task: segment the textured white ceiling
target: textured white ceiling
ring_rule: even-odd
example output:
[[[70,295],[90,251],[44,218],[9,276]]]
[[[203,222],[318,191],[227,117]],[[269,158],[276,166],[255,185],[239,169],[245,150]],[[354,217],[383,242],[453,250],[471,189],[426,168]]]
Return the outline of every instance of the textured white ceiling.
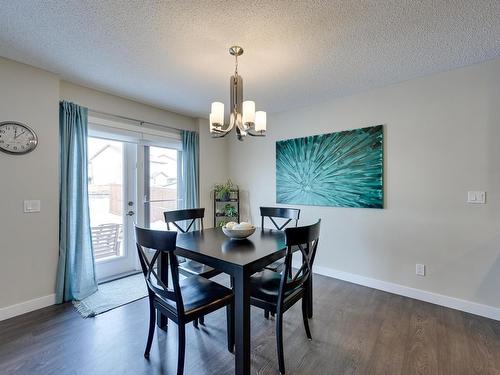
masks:
[[[64,79],[186,114],[206,117],[212,100],[221,100],[227,103],[229,78],[233,71],[233,58],[226,53],[229,46],[239,44],[244,47],[245,53],[240,60],[240,72],[245,82],[245,99],[255,99],[258,109],[274,112],[308,104],[328,96],[339,96],[420,76],[482,61],[500,56],[500,0],[386,0],[234,1],[182,1],[70,0],[52,1],[0,0],[0,55],[57,73]]]

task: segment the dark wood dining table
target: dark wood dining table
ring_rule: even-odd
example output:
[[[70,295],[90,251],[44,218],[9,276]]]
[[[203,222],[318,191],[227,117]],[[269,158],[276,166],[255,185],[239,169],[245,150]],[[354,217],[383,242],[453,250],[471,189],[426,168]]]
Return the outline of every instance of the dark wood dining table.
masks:
[[[235,375],[249,375],[251,366],[250,357],[251,348],[250,325],[250,276],[267,265],[285,256],[286,249],[284,232],[275,230],[257,228],[254,234],[243,240],[232,240],[225,236],[220,228],[212,228],[201,231],[194,231],[182,234],[178,233],[176,254],[208,265],[234,277],[235,313]],[[167,257],[162,257],[159,263],[159,275],[163,282],[168,282],[168,270]],[[167,318],[159,315],[158,323],[163,330],[167,324]]]

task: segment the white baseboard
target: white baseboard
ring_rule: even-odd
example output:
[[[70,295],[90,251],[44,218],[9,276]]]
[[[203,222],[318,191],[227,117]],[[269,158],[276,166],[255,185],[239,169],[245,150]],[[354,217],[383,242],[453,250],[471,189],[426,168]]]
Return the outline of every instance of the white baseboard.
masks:
[[[6,307],[0,308],[0,321],[4,320],[26,313],[55,304],[55,293],[50,295],[44,296]]]
[[[500,308],[481,304],[444,295],[418,289],[394,283],[379,280],[321,266],[313,266],[314,273],[342,280],[387,292],[419,300],[454,309],[481,316],[500,321]]]

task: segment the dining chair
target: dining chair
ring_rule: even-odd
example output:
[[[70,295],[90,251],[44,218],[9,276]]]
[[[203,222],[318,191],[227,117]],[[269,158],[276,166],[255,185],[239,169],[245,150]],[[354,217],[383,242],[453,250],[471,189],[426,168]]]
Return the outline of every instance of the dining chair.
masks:
[[[264,228],[265,217],[269,219],[277,230],[283,230],[290,222],[294,221],[296,228],[300,215],[300,209],[293,208],[279,207],[260,207],[261,219],[261,227]],[[280,225],[275,221],[276,218],[287,219],[285,222]]]
[[[260,207],[261,219],[261,228],[264,229],[265,219],[268,218],[277,230],[283,230],[287,225],[293,221],[296,227],[297,227],[300,214],[300,209],[293,208],[279,207]],[[282,271],[284,267],[284,260],[280,259],[266,266],[265,268],[274,271]],[[265,310],[264,313],[265,318],[268,320],[270,311]],[[279,225],[275,219],[286,219],[285,221],[280,224]]]
[[[164,214],[165,221],[167,225],[167,229],[171,231],[171,224],[179,231],[182,233],[186,233],[195,227],[196,220],[198,220],[202,231],[204,227],[203,223],[205,208],[196,208],[194,209],[185,209],[170,211],[165,211]],[[179,270],[182,275],[187,276],[198,275],[208,279],[220,274],[222,272],[211,267],[190,259],[179,257]],[[193,323],[196,328],[198,327],[198,322],[203,325],[204,323],[204,316],[202,316],[197,320],[193,322]],[[185,225],[183,227],[183,221]]]
[[[286,243],[287,249],[284,263],[285,268],[282,273],[266,269],[251,276],[250,280],[251,290],[251,304],[276,314],[276,333],[279,370],[281,374],[285,374],[283,343],[283,316],[285,312],[301,299],[302,303],[302,316],[307,338],[312,340],[308,322],[308,307],[311,299],[309,284],[311,280],[312,269],[319,240],[320,227],[321,219],[317,223],[309,226],[295,227],[285,229]],[[302,254],[302,266],[294,273],[292,266],[292,258],[295,246]]]
[[[175,254],[177,231],[160,231],[141,228],[136,226],[135,231],[137,248],[142,271],[144,275],[148,291],[150,313],[149,330],[144,357],[149,358],[153,338],[156,324],[156,313],[157,309],[178,325],[178,354],[177,375],[183,374],[185,351],[185,325],[201,316],[225,307],[227,311],[227,345],[230,352],[234,351],[234,330],[233,326],[234,316],[234,298],[232,290],[200,276],[195,275],[179,280],[179,267],[177,258]],[[160,279],[155,270],[155,265],[163,252],[168,256],[172,280],[172,288],[168,288]],[[150,261],[144,249],[150,249],[155,251]]]
[[[277,230],[283,230],[287,225],[293,221],[296,227],[297,227],[300,214],[300,209],[293,208],[277,207],[260,207],[261,219],[261,228],[264,228],[265,218],[269,219]],[[283,269],[284,265],[282,260],[278,260],[265,267],[266,268],[274,271],[278,271]],[[286,219],[286,221],[280,225],[276,221],[276,219]]]

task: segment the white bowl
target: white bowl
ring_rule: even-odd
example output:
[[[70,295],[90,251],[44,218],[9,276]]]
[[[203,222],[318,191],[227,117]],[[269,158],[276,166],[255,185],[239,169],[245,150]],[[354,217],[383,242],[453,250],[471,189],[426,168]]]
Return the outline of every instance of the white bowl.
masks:
[[[247,229],[229,229],[224,226],[222,228],[223,233],[228,237],[232,239],[244,239],[248,237],[254,233],[256,228],[253,225],[251,228]]]

